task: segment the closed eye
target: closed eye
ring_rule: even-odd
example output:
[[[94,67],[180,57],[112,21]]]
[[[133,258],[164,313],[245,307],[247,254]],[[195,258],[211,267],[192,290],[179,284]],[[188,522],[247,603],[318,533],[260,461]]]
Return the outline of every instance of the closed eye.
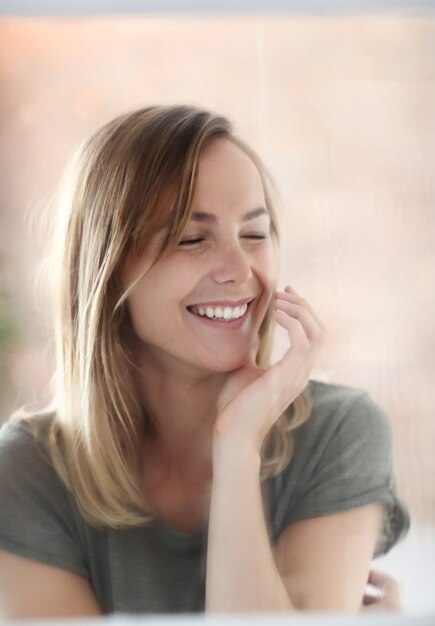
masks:
[[[263,240],[267,238],[267,236],[262,234],[252,234],[248,235],[245,235],[244,238],[258,240]]]
[[[192,238],[194,239],[189,239],[181,240],[178,245],[181,246],[186,246],[198,244],[205,240],[203,239],[205,238]],[[261,234],[250,234],[248,235],[243,235],[243,238],[248,239],[256,240],[258,241],[267,239],[267,235]]]
[[[185,246],[197,244],[204,240],[202,239],[204,238],[198,238],[194,239],[188,239],[180,241],[178,245],[183,246]]]

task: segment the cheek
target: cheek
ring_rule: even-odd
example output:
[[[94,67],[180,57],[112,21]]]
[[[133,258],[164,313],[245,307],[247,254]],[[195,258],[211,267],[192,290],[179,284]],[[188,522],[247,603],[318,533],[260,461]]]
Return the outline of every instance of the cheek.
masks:
[[[272,245],[266,252],[262,260],[259,278],[263,285],[264,292],[261,301],[261,307],[259,323],[261,324],[264,319],[271,304],[277,285],[279,267],[278,266],[278,261],[276,251]]]
[[[163,321],[167,324],[172,321],[177,323],[179,309],[189,290],[194,276],[193,272],[187,272],[179,265],[161,263],[155,266],[141,279],[128,299],[131,318],[136,329],[153,333]]]
[[[275,289],[278,276],[278,256],[272,244],[264,251],[259,267],[259,271],[263,284],[270,297]]]

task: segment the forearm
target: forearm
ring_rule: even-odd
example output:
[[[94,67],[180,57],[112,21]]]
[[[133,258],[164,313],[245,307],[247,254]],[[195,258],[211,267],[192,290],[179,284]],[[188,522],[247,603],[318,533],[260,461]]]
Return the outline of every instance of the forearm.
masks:
[[[259,474],[260,470],[260,456],[254,452],[244,451],[239,448],[232,455],[229,450],[222,451],[214,463],[208,541],[206,587],[206,612],[271,611],[295,611],[275,564],[269,539],[264,515]]]

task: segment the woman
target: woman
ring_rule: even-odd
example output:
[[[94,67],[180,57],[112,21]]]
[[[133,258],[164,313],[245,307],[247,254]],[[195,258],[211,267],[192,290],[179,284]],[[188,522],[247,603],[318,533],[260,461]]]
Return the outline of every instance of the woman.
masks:
[[[385,553],[409,527],[408,513],[396,496],[392,466],[391,429],[387,417],[363,390],[308,380],[326,331],[311,305],[291,287],[276,289],[278,229],[268,177],[258,157],[234,135],[229,122],[220,116],[188,106],[149,107],[112,120],[83,145],[66,186],[54,259],[57,306],[57,391],[53,411],[6,424],[1,433],[0,459],[2,512],[0,518],[0,605],[5,615],[25,617],[93,615],[114,612],[357,610],[366,604],[364,589],[373,555]],[[288,332],[289,348],[280,362],[270,365],[271,334],[275,322]]]

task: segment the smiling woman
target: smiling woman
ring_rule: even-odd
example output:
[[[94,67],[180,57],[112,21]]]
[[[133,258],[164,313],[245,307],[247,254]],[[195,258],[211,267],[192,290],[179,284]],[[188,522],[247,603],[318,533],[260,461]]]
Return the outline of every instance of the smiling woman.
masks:
[[[105,125],[83,144],[66,179],[53,258],[53,282],[56,299],[57,391],[50,410],[9,420],[0,433],[0,491],[0,614],[7,617],[77,616],[116,612],[142,612],[343,610],[356,612],[362,605],[372,557],[386,552],[408,531],[409,515],[396,494],[390,422],[364,390],[310,380],[310,373],[322,347],[326,329],[311,305],[290,286],[277,287],[278,230],[269,177],[258,156],[235,135],[227,119],[193,106],[155,106],[123,115]],[[278,363],[270,363],[271,338],[276,323],[288,333],[288,348]]]

